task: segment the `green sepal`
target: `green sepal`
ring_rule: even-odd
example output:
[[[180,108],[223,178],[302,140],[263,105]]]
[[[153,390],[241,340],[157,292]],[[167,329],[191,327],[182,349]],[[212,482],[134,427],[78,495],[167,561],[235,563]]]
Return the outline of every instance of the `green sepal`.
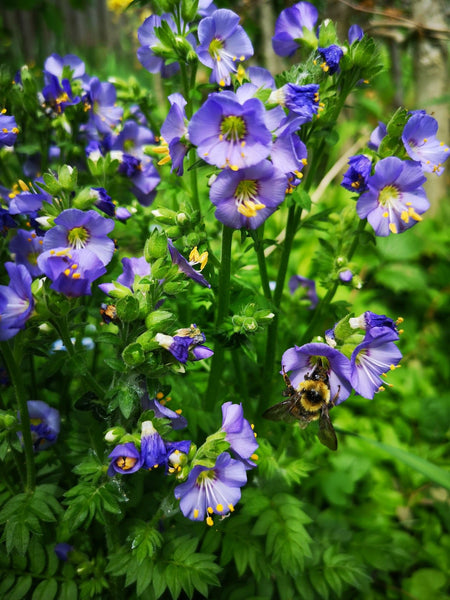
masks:
[[[125,347],[122,353],[122,358],[128,366],[137,366],[145,361],[145,353],[144,349],[139,342],[134,342]]]
[[[139,318],[140,310],[139,302],[133,295],[129,295],[119,299],[116,304],[117,317],[124,322],[131,322]]]

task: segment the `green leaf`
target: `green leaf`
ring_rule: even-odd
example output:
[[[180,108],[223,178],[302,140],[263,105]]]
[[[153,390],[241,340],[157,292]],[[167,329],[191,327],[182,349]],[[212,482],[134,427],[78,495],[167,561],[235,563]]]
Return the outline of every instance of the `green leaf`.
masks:
[[[45,580],[40,582],[38,586],[35,589],[31,600],[52,600],[55,598],[58,588],[57,582],[53,579]]]
[[[351,435],[382,450],[395,459],[401,461],[409,467],[421,473],[430,480],[447,489],[450,490],[450,472],[432,463],[427,460],[402,449],[395,447],[346,431],[335,428],[341,433]]]
[[[61,584],[58,600],[77,600],[78,594],[76,583],[71,580],[66,581]]]
[[[4,598],[4,600],[22,600],[26,597],[27,593],[30,588],[32,584],[32,579],[31,575],[20,576],[19,578],[14,586],[10,592],[8,592]]]

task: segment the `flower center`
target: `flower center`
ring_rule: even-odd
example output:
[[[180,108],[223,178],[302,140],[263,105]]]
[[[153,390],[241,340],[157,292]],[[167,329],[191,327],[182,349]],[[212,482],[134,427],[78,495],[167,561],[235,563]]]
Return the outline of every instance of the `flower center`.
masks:
[[[239,213],[246,217],[252,217],[256,216],[258,210],[265,208],[265,205],[258,200],[257,196],[258,188],[257,181],[253,180],[243,180],[238,183],[234,196],[236,200],[236,208]]]
[[[209,480],[215,480],[216,476],[214,469],[210,469],[212,470],[206,470],[201,472],[198,476],[196,480],[196,482],[197,486],[201,487]]]
[[[67,238],[70,246],[76,249],[81,249],[85,247],[90,238],[90,234],[88,230],[83,227],[75,227],[69,230]]]
[[[116,463],[117,466],[121,469],[125,471],[130,469],[133,468],[137,461],[137,459],[132,457],[120,456],[122,457],[117,458]]]
[[[224,48],[223,41],[218,38],[213,38],[209,46],[209,52],[210,56],[214,59],[220,60],[220,51]]]
[[[388,185],[381,189],[378,198],[379,203],[383,206],[390,205],[396,202],[400,195],[399,191],[397,187],[393,185]]]
[[[221,135],[227,139],[235,142],[239,141],[243,139],[246,133],[246,124],[243,118],[239,116],[232,115],[223,118],[222,122],[220,127]]]

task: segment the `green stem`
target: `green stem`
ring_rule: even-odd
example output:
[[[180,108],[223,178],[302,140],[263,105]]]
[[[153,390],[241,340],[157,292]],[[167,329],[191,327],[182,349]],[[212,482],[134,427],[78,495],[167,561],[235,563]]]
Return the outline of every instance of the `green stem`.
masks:
[[[264,295],[268,300],[272,301],[272,295],[269,283],[267,272],[267,267],[264,252],[264,246],[262,242],[264,235],[264,223],[255,231],[251,231],[251,235],[254,241],[255,252],[256,252],[258,263],[261,282],[262,287]]]
[[[264,392],[264,397],[270,397],[272,381],[273,367],[275,360],[278,329],[279,310],[286,277],[290,253],[295,235],[301,216],[301,208],[297,212],[295,204],[289,208],[286,226],[286,233],[276,283],[273,299],[274,306],[276,310],[275,315],[268,328],[265,356],[264,365],[264,385],[261,387]]]
[[[26,481],[25,490],[30,492],[34,490],[36,482],[36,475],[34,457],[34,452],[31,433],[31,426],[27,403],[27,398],[23,382],[24,380],[23,375],[16,362],[14,355],[8,342],[2,342],[0,345],[4,361],[12,383],[17,401],[20,415],[23,445],[25,457],[26,473]]]
[[[328,290],[326,294],[320,301],[314,313],[314,315],[302,339],[301,344],[308,343],[313,336],[317,325],[322,318],[326,313],[334,297],[339,286],[339,281],[335,280],[332,285]],[[347,260],[351,260],[352,257],[358,245],[360,232],[361,234],[364,229],[366,224],[366,220],[361,220],[353,237],[352,242],[347,253]]]
[[[218,300],[215,327],[216,334],[218,334],[223,323],[228,313],[229,308],[230,288],[231,266],[231,250],[233,230],[223,225],[221,262],[219,274],[219,279],[217,295]],[[216,342],[214,349],[214,354],[212,358],[211,366],[206,394],[206,402],[210,398],[214,396],[223,367],[224,347],[220,342]]]
[[[60,335],[64,345],[68,353],[71,358],[75,357],[75,351],[68,328],[66,318],[64,317],[58,320],[51,320],[51,322]],[[81,375],[89,385],[92,391],[94,391],[100,399],[103,399],[105,395],[105,391],[101,385],[96,380],[88,369],[87,365],[83,364],[85,368]]]

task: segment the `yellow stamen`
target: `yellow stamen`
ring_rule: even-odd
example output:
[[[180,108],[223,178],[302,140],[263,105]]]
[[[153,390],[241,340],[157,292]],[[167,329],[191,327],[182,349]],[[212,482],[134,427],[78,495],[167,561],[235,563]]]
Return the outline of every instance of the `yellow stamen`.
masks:
[[[398,231],[397,227],[395,223],[390,223],[389,225],[389,229],[391,232],[392,233],[397,234],[398,232]]]
[[[206,519],[206,522],[208,526],[212,526],[213,524],[213,520],[209,515]]]
[[[224,508],[223,509],[223,505],[219,503],[218,505],[217,503],[216,510],[218,512],[222,512]]]

